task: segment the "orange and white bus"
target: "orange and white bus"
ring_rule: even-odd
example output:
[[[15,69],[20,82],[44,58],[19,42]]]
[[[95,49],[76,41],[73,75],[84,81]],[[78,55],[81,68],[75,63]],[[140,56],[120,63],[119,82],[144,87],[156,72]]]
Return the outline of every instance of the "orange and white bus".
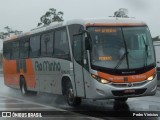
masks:
[[[156,93],[157,84],[155,54],[150,32],[146,24],[143,22],[128,18],[109,18],[107,19],[96,19],[74,20],[61,23],[55,23],[45,27],[35,29],[27,33],[12,37],[8,39],[4,40],[4,50],[3,48],[4,56],[3,60],[4,76],[4,81],[7,86],[16,88],[20,88],[24,95],[28,93],[28,91],[40,92],[44,92],[56,94],[61,94],[66,96],[69,105],[74,106],[80,105],[82,99],[91,99],[95,100],[104,99],[113,99],[121,101],[126,101],[129,97],[150,96]]]

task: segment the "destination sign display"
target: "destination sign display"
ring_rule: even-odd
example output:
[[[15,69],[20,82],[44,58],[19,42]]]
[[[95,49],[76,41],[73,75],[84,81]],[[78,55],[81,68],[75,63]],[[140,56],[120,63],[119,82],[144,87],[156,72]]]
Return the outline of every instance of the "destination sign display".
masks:
[[[94,30],[95,32],[104,33],[113,33],[117,32],[117,30],[113,28],[98,28]]]

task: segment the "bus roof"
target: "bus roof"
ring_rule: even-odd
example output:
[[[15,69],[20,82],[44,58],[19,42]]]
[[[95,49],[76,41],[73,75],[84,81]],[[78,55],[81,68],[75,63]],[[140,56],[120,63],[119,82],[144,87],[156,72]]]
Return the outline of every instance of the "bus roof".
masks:
[[[102,24],[100,25],[109,25],[114,26],[112,25],[116,26],[114,25],[118,26],[121,25],[119,26],[129,25],[127,26],[138,25],[145,25],[145,23],[141,21],[137,20],[133,18],[117,18],[113,17],[115,18],[111,17],[113,18],[108,17],[110,18],[105,19],[107,18],[97,19],[91,19],[93,18],[89,19],[78,19],[67,21],[67,25],[74,24],[82,24],[86,26],[88,26],[92,25],[90,26],[98,25]]]
[[[86,26],[132,26],[147,25],[143,22],[132,18],[121,18],[111,17],[113,18],[108,17],[110,18],[94,19],[76,19],[63,22],[56,22],[49,24],[51,25],[40,27],[38,27],[26,33],[23,33],[19,35],[15,35],[4,40],[5,41],[12,40],[14,39],[23,37],[34,34],[48,30],[50,30],[56,28],[73,24],[80,24]]]

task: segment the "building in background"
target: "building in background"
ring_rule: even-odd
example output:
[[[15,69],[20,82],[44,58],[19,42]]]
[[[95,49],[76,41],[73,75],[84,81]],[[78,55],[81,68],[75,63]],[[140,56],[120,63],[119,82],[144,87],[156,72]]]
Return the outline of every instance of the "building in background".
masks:
[[[155,49],[156,58],[157,70],[157,74],[158,86],[160,86],[160,36],[156,36],[158,37],[153,38],[153,42]]]
[[[2,71],[2,60],[3,48],[3,39],[0,39],[0,74]]]

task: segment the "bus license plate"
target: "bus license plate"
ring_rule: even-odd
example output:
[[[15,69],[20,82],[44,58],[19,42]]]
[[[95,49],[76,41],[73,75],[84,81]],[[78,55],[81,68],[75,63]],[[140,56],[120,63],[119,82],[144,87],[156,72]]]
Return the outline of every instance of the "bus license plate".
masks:
[[[136,91],[133,89],[128,89],[123,91],[125,92],[123,93],[134,93]]]

